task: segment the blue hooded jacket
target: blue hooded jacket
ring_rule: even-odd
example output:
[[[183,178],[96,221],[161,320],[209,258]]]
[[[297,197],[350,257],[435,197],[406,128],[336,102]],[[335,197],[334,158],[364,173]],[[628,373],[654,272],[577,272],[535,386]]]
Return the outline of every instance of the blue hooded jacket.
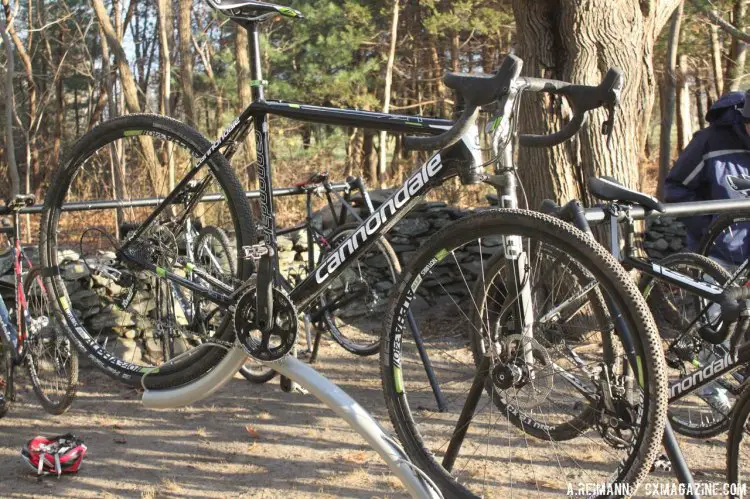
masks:
[[[681,202],[738,198],[745,199],[750,195],[748,191],[734,189],[731,177],[742,177],[750,179],[750,137],[745,130],[741,111],[744,101],[744,92],[732,92],[721,97],[707,112],[706,118],[710,125],[706,128],[697,132],[679,157],[665,180],[665,202]],[[716,257],[733,262],[739,262],[745,259],[747,245],[746,236],[750,227],[744,227],[740,230],[726,235],[723,241],[717,241]],[[687,229],[687,248],[695,251],[702,236],[715,217],[710,215],[692,217],[683,219]]]

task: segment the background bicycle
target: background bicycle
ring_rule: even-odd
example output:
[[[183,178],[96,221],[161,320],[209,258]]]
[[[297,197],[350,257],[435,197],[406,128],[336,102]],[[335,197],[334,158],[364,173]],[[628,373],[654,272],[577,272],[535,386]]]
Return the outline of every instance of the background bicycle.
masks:
[[[19,388],[30,383],[44,410],[52,414],[59,415],[67,411],[75,398],[78,380],[78,355],[62,325],[58,322],[50,305],[40,270],[32,267],[21,246],[19,209],[35,204],[35,197],[31,196],[17,196],[0,209],[0,215],[11,215],[12,225],[0,229],[0,233],[6,234],[9,248],[4,261],[9,262],[13,272],[14,300],[10,311],[0,296],[0,406],[0,418],[6,414],[15,400]],[[21,367],[25,368],[25,376],[21,371]],[[29,268],[24,271],[24,264]]]

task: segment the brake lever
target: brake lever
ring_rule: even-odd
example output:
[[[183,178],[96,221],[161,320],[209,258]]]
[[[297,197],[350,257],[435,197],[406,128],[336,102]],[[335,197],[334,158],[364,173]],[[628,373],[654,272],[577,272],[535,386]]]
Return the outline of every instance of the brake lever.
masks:
[[[607,147],[610,147],[613,131],[615,114],[618,106],[618,100],[615,100],[613,103],[607,106],[607,110],[608,116],[607,120],[602,123],[602,134],[607,135]]]

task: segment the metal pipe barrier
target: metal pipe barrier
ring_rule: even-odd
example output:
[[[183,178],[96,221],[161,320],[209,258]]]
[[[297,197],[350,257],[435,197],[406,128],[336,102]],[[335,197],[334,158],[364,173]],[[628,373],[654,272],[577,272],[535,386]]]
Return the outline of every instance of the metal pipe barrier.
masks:
[[[102,200],[83,202],[74,202],[63,204],[61,211],[88,211],[110,209],[138,207],[158,206],[162,202],[164,198],[145,198],[126,201],[116,200]],[[287,196],[300,195],[306,193],[302,187],[296,186],[292,187],[278,188],[273,190],[274,197],[283,197]],[[35,214],[43,211],[44,204],[37,204],[32,206],[19,209],[20,214]],[[216,202],[224,199],[224,196],[220,194],[209,194],[201,198],[201,202]],[[332,184],[331,187],[334,192],[343,192],[350,188],[347,183],[340,184]],[[260,198],[260,191],[246,191],[246,197],[249,199],[256,199]],[[0,215],[6,215],[11,211],[3,207],[0,210]]]

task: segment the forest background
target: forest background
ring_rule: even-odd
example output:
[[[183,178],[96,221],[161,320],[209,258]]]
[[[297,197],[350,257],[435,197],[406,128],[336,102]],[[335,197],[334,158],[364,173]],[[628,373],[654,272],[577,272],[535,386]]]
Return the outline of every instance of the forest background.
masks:
[[[625,71],[626,83],[611,145],[598,133],[606,114],[597,111],[577,139],[549,150],[520,149],[518,161],[531,207],[547,196],[560,200],[584,196],[588,175],[609,173],[629,185],[655,194],[660,180],[694,132],[705,126],[704,112],[722,93],[745,88],[747,0],[616,0],[513,0],[292,0],[288,4],[304,12],[305,20],[277,19],[264,24],[261,64],[269,84],[266,94],[270,98],[324,105],[445,117],[452,116],[453,96],[440,80],[445,71],[492,72],[508,52],[524,58],[524,74],[596,85],[609,67],[619,67]],[[15,192],[43,193],[70,144],[100,122],[126,113],[147,112],[166,114],[187,122],[212,139],[250,102],[250,66],[247,32],[198,0],[0,0],[4,11],[0,18],[0,180],[0,198]],[[404,151],[397,136],[272,118],[272,151],[276,187],[304,180],[306,172],[327,170],[335,181],[347,175],[362,175],[371,187],[396,186],[416,164],[417,154]],[[522,131],[541,133],[557,130],[570,116],[566,104],[539,96],[527,96],[523,102],[520,123]],[[250,138],[231,162],[246,189],[256,187],[253,143]],[[463,205],[482,203],[483,189],[466,190],[455,184],[440,193],[448,201]],[[301,205],[293,203],[282,214],[293,222]]]

